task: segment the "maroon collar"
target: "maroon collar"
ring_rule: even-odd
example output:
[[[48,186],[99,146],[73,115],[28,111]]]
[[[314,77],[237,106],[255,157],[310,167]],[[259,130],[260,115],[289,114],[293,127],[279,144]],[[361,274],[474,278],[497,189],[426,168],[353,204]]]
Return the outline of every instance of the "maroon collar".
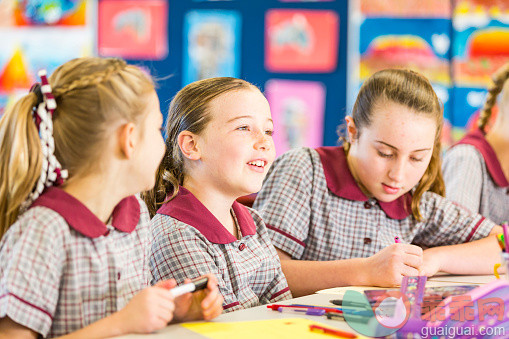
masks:
[[[71,227],[81,234],[90,238],[96,238],[108,233],[107,226],[101,221],[84,205],[78,200],[60,188],[54,187],[49,187],[44,192],[30,207],[42,206],[53,210],[61,215]],[[112,226],[123,232],[131,233],[136,227],[140,218],[140,204],[135,196],[130,196],[120,201],[113,210],[112,217]]]
[[[367,201],[368,197],[363,193],[353,177],[348,166],[346,156],[343,147],[321,147],[316,149],[320,157],[324,172],[328,188],[335,195],[349,200],[362,201]],[[393,219],[400,220],[404,219],[410,215],[412,195],[408,192],[392,202],[382,202],[378,201],[378,203],[387,216]]]
[[[509,182],[505,176],[499,161],[495,152],[491,146],[486,139],[484,132],[479,129],[476,129],[465,136],[455,145],[464,144],[468,144],[473,146],[480,152],[483,157],[487,167],[487,169],[491,177],[497,186],[505,188],[509,186]]]
[[[207,238],[210,242],[218,244],[226,244],[238,241],[201,202],[188,190],[180,185],[177,196],[162,206],[156,213],[170,216],[195,228]],[[256,234],[256,227],[253,218],[246,207],[235,201],[232,206],[240,228],[243,237]]]

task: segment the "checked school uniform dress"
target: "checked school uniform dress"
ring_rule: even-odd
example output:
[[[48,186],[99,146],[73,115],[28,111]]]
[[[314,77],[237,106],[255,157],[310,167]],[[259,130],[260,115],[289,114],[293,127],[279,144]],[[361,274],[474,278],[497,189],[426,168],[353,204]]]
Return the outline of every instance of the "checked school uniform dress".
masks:
[[[495,152],[486,139],[484,133],[480,130],[475,130],[467,135],[446,152],[442,166],[446,190],[446,197],[462,205],[471,211],[479,213],[499,224],[509,220],[509,182],[505,176],[500,163]]]
[[[407,193],[393,202],[380,202],[364,195],[354,179],[348,167],[343,147],[322,147],[317,149],[305,148],[292,150],[276,159],[266,178],[254,204],[254,208],[258,209],[267,226],[274,246],[289,254],[293,259],[320,261],[355,258],[372,256],[385,247],[394,243],[394,237],[398,235],[403,243],[412,243],[428,247],[461,243],[485,237],[489,234],[494,224],[479,214],[473,214],[434,193],[426,192],[423,196],[419,207],[424,221],[418,222],[411,215],[411,195]]]
[[[153,276],[152,285],[158,281],[173,278],[180,284],[187,278],[193,279],[212,272],[217,277],[219,290],[224,299],[223,310],[228,312],[292,298],[286,280],[281,268],[279,258],[269,239],[265,225],[258,213],[236,202],[232,206],[231,211],[243,237],[238,241],[189,190],[180,186],[178,195],[160,208],[151,222],[153,238],[152,249],[150,257],[150,268]]]
[[[114,208],[110,224],[105,225],[82,203],[61,189],[50,186],[9,229],[0,242],[0,318],[7,316],[17,323],[27,327],[45,337],[61,336],[80,329],[105,317],[123,308],[133,296],[149,285],[148,254],[150,237],[149,214],[144,203],[133,195],[124,199]]]

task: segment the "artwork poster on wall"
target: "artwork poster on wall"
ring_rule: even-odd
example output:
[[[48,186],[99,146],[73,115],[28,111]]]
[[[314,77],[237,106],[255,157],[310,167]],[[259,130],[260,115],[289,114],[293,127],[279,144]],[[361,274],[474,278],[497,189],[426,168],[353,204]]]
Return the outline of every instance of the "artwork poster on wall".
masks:
[[[99,2],[98,31],[98,52],[100,56],[119,57],[130,59],[144,59],[157,60],[164,59],[168,53],[168,37],[167,33],[168,25],[168,3],[164,0],[147,0],[143,1],[127,0],[103,0]]]
[[[183,41],[183,85],[202,79],[219,76],[240,77],[241,17],[239,13],[235,11],[223,10],[195,10],[187,13],[184,19]]]
[[[300,81],[271,79],[265,83],[265,94],[269,102],[274,123],[274,133],[273,138],[275,145],[277,155],[280,155],[293,148],[304,147],[318,147],[323,145],[324,111],[326,91],[323,83],[312,81]]]
[[[265,21],[265,67],[270,72],[293,73],[322,73],[333,72],[337,66],[339,35],[339,17],[335,11],[327,10],[304,10],[282,9],[273,9],[266,12]]]

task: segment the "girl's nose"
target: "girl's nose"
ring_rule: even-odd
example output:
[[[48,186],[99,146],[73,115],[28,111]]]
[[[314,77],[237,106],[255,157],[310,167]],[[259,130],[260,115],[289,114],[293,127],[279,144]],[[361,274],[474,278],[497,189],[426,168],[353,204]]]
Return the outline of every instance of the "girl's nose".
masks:
[[[256,149],[270,150],[271,144],[270,136],[262,132],[258,132],[256,137],[255,148]]]
[[[390,179],[398,183],[402,181],[404,176],[404,172],[405,162],[403,161],[396,161],[392,166],[390,169],[388,174]]]

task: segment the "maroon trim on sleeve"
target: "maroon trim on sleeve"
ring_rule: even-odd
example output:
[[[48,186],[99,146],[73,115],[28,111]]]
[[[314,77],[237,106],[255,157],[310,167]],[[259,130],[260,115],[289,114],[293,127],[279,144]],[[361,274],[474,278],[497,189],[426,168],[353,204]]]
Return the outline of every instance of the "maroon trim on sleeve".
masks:
[[[230,308],[241,304],[237,301],[235,302],[231,303],[227,305],[223,306],[223,310],[226,310]]]
[[[287,285],[287,287],[280,291],[273,294],[270,299],[271,300],[287,292],[288,290],[289,292],[289,288]]]
[[[10,293],[3,294],[5,295],[0,296],[0,299],[5,298],[3,297],[11,296],[26,304],[31,307],[36,309],[42,312],[48,316],[52,321],[53,319],[53,318],[51,314],[47,311],[25,300],[19,297],[14,294]],[[8,314],[7,315],[8,317]]]
[[[275,227],[268,224],[266,224],[267,228],[268,228],[279,233],[288,238],[296,242],[300,245],[304,247],[306,247],[306,244],[293,236]]]
[[[485,219],[485,217],[482,217],[479,222],[475,225],[474,229],[472,230],[465,241],[465,243],[470,241],[478,228],[480,225]]]

